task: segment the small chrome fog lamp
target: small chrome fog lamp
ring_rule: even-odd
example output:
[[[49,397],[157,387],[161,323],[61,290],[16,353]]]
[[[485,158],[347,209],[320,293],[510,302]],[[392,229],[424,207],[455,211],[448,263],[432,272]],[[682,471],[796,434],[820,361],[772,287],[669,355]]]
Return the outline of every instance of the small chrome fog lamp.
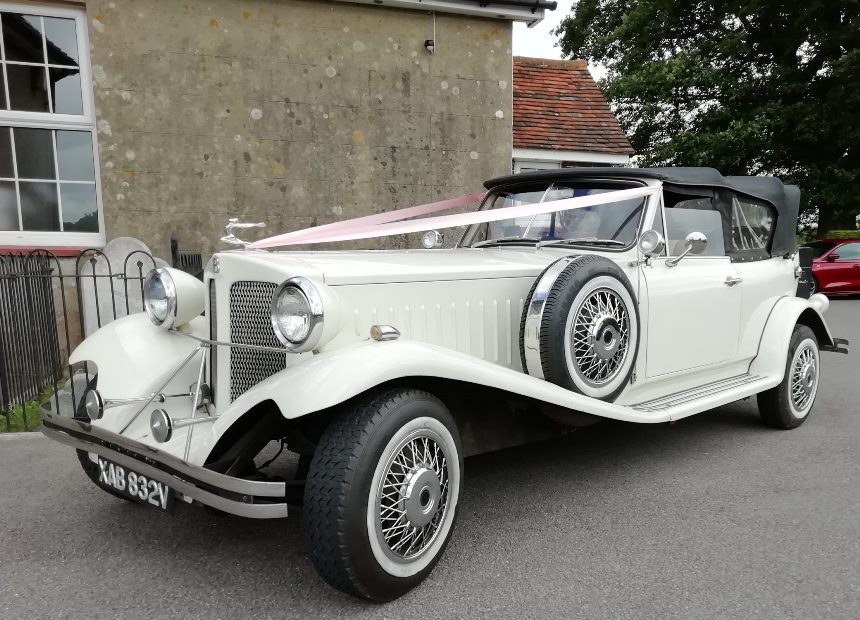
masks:
[[[422,244],[425,249],[429,249],[440,248],[444,241],[444,235],[436,230],[431,230],[424,233],[422,237]]]
[[[157,442],[162,443],[169,441],[171,439],[173,431],[173,424],[171,418],[165,410],[161,409],[154,409],[150,418],[150,425],[152,436]]]
[[[84,408],[86,415],[92,420],[98,420],[102,418],[104,413],[104,402],[102,397],[96,389],[90,388],[85,392],[83,400]]]

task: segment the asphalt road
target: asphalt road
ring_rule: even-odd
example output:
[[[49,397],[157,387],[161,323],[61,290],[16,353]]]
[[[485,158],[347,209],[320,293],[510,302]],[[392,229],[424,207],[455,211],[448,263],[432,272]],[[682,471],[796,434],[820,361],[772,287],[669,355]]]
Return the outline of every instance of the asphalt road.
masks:
[[[833,300],[828,316],[834,334],[851,338],[856,349],[850,355],[822,354],[823,379],[812,417],[797,431],[774,431],[759,425],[753,398],[672,425],[644,426],[604,423],[562,439],[468,459],[459,520],[452,542],[434,573],[419,589],[386,606],[366,604],[329,589],[316,575],[304,551],[299,519],[263,523],[216,515],[190,507],[168,516],[117,500],[90,485],[71,450],[37,436],[0,439],[0,618],[87,617],[277,618],[335,616],[404,618],[483,617],[703,617],[860,618],[860,300]]]

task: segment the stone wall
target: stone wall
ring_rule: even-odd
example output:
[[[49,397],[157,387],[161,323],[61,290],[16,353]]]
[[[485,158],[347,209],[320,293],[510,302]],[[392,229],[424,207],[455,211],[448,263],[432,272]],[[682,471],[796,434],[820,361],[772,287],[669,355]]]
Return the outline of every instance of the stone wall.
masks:
[[[228,217],[267,222],[266,235],[475,191],[486,178],[510,172],[512,95],[511,23],[505,21],[436,14],[436,55],[424,49],[424,40],[433,37],[433,16],[424,12],[320,1],[278,0],[185,2],[148,0],[87,1],[90,31],[104,210],[108,239],[127,235],[144,240],[158,256],[169,256],[169,235],[176,232],[182,249],[212,253]],[[387,248],[404,242],[390,238],[377,244]]]

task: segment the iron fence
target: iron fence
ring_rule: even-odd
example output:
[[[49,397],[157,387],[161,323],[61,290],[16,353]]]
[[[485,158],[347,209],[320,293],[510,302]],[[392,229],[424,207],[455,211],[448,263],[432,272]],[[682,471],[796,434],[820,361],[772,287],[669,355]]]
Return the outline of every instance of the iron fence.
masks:
[[[143,284],[146,273],[161,263],[146,251],[135,250],[123,257],[111,257],[99,250],[90,249],[68,258],[61,258],[48,251],[37,250],[24,254],[0,254],[0,416],[5,419],[5,430],[22,430],[34,428],[39,424],[39,403],[58,387],[53,396],[57,408],[64,390],[76,402],[76,386],[69,379],[69,354],[81,340],[108,322],[143,310]]]

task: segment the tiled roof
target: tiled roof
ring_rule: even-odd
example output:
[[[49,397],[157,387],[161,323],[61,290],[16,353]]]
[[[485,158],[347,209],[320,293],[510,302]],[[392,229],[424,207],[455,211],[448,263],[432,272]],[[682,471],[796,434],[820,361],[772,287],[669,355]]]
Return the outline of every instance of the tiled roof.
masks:
[[[591,76],[585,60],[556,60],[521,57],[513,57],[513,144],[515,148],[530,148],[628,155],[635,154],[625,133],[611,111],[598,86]]]

